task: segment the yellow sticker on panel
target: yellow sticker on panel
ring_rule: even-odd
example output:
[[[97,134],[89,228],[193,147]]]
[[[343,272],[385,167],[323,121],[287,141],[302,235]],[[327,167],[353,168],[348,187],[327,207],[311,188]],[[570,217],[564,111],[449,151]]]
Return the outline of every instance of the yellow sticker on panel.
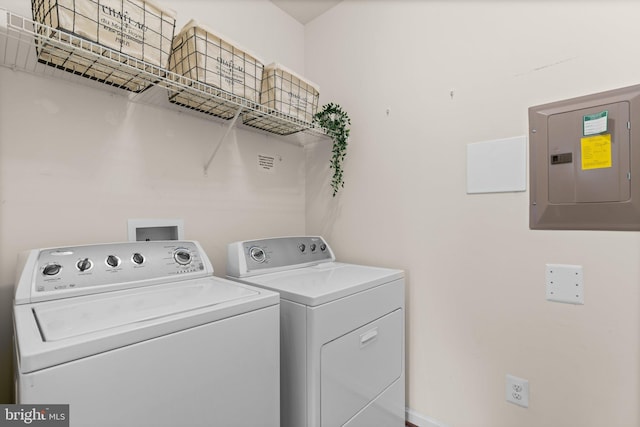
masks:
[[[612,166],[611,141],[611,134],[605,134],[603,135],[599,135],[581,138],[581,148],[582,170],[584,170],[608,168]]]

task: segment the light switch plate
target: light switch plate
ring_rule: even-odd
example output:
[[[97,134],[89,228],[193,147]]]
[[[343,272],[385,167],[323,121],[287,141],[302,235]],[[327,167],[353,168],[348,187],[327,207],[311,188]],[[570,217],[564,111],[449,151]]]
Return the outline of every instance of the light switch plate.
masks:
[[[546,264],[546,300],[572,304],[584,305],[584,300],[583,267],[578,265]]]

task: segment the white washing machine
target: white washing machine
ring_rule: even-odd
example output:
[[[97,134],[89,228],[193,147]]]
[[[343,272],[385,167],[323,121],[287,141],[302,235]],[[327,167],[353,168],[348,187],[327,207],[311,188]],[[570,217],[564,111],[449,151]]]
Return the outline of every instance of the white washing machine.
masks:
[[[279,292],[281,300],[281,411],[282,427],[400,427],[405,425],[404,306],[404,271],[340,263],[336,262],[332,251],[322,237],[307,237],[276,238],[238,242],[228,245],[227,277],[258,287]]]
[[[276,293],[214,277],[212,265],[200,245],[192,241],[157,241],[93,245],[33,250],[25,254],[19,263],[14,310],[17,404],[69,404],[71,427],[206,426],[210,427],[259,426],[279,427],[279,299]]]

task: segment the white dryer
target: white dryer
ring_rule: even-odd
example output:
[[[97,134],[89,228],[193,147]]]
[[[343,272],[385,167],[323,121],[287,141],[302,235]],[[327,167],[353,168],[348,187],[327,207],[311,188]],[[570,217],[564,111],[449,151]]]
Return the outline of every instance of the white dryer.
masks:
[[[334,254],[323,238],[306,236],[277,238],[236,242],[228,245],[227,277],[255,286],[279,292],[281,300],[281,411],[282,427],[401,427],[405,425],[404,271],[335,262]]]
[[[81,427],[271,426],[279,427],[279,301],[276,293],[214,277],[212,265],[200,245],[192,241],[156,241],[107,244],[31,250],[20,260],[14,310],[17,404],[70,404],[70,426]]]

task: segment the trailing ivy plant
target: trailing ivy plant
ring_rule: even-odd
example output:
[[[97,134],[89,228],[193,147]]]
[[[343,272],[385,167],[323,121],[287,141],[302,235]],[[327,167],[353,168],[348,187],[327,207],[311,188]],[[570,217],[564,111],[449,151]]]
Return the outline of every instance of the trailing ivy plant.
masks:
[[[330,103],[323,106],[321,110],[314,115],[313,122],[319,125],[333,141],[332,157],[330,163],[330,168],[335,169],[331,183],[333,190],[333,197],[335,197],[340,188],[344,187],[342,163],[345,157],[350,130],[348,127],[351,123],[348,115],[338,104]]]

